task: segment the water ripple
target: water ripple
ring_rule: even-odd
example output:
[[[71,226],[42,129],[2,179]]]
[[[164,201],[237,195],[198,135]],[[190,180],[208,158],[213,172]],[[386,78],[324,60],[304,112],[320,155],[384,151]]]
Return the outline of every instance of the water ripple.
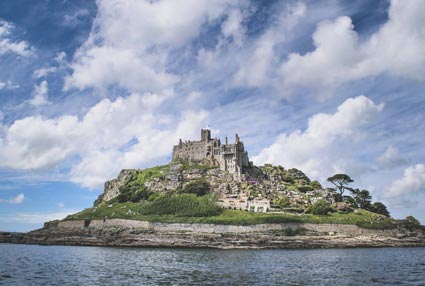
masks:
[[[322,250],[222,250],[200,249],[145,249],[57,246],[47,246],[0,244],[0,285],[171,285],[363,285],[425,285],[425,248],[344,249]]]

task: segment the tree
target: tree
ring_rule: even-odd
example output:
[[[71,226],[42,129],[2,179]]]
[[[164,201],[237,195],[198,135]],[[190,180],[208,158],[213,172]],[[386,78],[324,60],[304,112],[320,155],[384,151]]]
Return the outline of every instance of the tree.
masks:
[[[411,216],[407,216],[406,218],[406,222],[407,220],[409,224],[416,225],[414,226],[420,225],[420,223],[415,217]]]
[[[323,189],[321,184],[316,180],[315,180],[311,182],[310,185],[313,189],[318,190],[319,190]]]
[[[363,190],[355,189],[351,191],[353,193],[357,206],[362,209],[368,209],[370,206],[371,202],[371,198],[372,198],[368,190]]]
[[[354,181],[347,175],[345,174],[336,174],[331,177],[330,176],[327,180],[335,186],[339,192],[341,196],[342,197],[346,189],[351,189],[346,186]]]
[[[306,184],[310,184],[310,180],[302,171],[295,168],[292,168],[286,171],[283,179],[286,181],[293,182],[298,182],[298,183],[302,182]]]
[[[343,203],[344,202],[351,206],[349,207],[356,208],[357,208],[357,203],[355,199],[350,196],[343,196],[342,199]]]
[[[310,205],[306,211],[308,213],[310,213],[316,215],[326,215],[333,210],[329,202],[328,202],[324,200],[319,200],[317,201],[311,205]]]
[[[371,204],[369,210],[375,213],[383,215],[389,217],[390,215],[390,214],[387,208],[383,203],[379,202],[374,202],[376,203]]]

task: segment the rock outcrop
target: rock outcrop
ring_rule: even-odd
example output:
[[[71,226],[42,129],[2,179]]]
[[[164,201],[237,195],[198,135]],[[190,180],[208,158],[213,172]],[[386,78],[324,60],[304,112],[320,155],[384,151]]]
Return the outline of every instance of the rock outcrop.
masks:
[[[210,188],[210,192],[217,194],[219,198],[225,198],[235,196],[247,200],[246,205],[248,205],[248,201],[261,200],[269,200],[268,206],[272,200],[283,196],[288,197],[291,207],[302,209],[319,199],[325,199],[331,202],[333,198],[331,193],[326,189],[315,186],[304,173],[296,169],[291,169],[287,170],[280,166],[275,166],[267,165],[260,167],[252,166],[244,168],[243,173],[240,177],[236,178],[231,174],[216,167],[201,164],[201,162],[173,162],[167,165],[144,170],[123,170],[119,173],[118,177],[105,183],[104,191],[95,202],[94,207],[110,201],[117,197],[125,188],[129,186],[136,190],[145,189],[149,192],[159,193],[176,192],[185,188],[185,186],[196,180],[202,180],[207,182]]]
[[[278,224],[264,224],[248,226],[198,224],[162,223],[117,219],[109,220],[77,221],[66,221],[49,223],[42,229],[26,233],[0,233],[0,242],[51,245],[72,245],[138,247],[194,247],[227,249],[242,248],[262,249],[283,248],[341,248],[364,247],[402,247],[425,246],[425,232],[421,230],[413,232],[406,229],[382,230],[363,229],[353,225],[323,224],[300,224],[296,223]]]

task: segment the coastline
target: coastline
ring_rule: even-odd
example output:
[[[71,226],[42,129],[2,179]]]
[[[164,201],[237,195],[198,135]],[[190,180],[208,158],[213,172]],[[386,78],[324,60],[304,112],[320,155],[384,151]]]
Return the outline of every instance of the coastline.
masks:
[[[84,221],[63,221],[49,222],[41,229],[25,233],[0,232],[0,243],[38,244],[43,245],[71,245],[94,246],[129,247],[158,247],[234,249],[308,249],[331,248],[406,247],[425,247],[425,234],[424,230],[390,229],[385,230],[371,229],[365,229],[354,225],[334,224],[286,223],[282,224],[262,224],[245,226],[239,225],[194,224],[180,223],[164,223],[119,219],[109,219],[105,221],[100,220]]]

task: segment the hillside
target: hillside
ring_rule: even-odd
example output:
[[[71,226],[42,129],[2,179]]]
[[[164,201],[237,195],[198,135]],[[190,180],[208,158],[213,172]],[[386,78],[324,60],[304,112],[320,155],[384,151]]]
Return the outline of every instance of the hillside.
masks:
[[[181,161],[143,170],[122,170],[117,178],[105,183],[105,190],[94,203],[93,207],[67,217],[66,220],[76,220],[111,219],[116,218],[163,222],[207,223],[244,225],[264,223],[284,223],[288,222],[311,223],[332,223],[353,224],[366,228],[390,229],[409,222],[395,220],[379,213],[371,212],[372,208],[365,209],[355,203],[355,199],[348,196],[338,202],[338,195],[333,188],[324,188],[316,181],[311,181],[302,171],[295,169],[286,169],[280,166],[265,165],[260,167],[252,166],[244,169],[241,178],[236,178],[227,172],[200,162],[189,163]]]
[[[207,163],[178,161],[162,166],[141,170],[122,170],[116,179],[106,182],[104,191],[95,202],[94,206],[72,215],[63,220],[46,222],[43,228],[27,233],[0,233],[0,242],[54,245],[80,245],[134,247],[193,247],[230,249],[301,248],[384,247],[425,247],[425,228],[413,217],[397,220],[390,218],[384,205],[372,202],[367,191],[346,187],[349,195],[339,192],[337,183],[334,188],[323,188],[318,182],[312,181],[300,170],[268,165],[257,167],[252,165],[244,168],[242,174],[231,174]],[[353,183],[346,175],[338,174],[331,177],[331,181]]]

